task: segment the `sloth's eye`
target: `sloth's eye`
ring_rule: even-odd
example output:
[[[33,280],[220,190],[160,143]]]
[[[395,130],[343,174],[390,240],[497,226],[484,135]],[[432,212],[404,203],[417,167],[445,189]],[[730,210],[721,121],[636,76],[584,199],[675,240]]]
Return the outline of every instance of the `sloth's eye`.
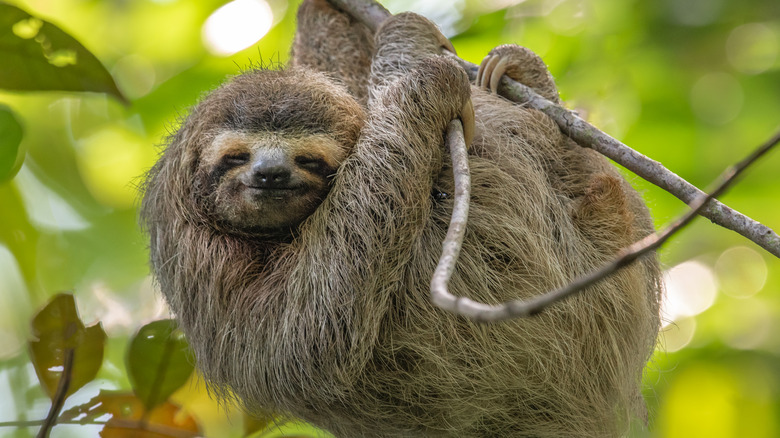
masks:
[[[230,154],[223,156],[222,160],[223,164],[224,164],[230,167],[234,167],[239,166],[245,164],[249,161],[250,155],[249,153],[236,153],[234,154]]]
[[[313,156],[303,155],[305,156],[299,156],[295,158],[296,164],[308,170],[312,171],[319,172],[326,168],[327,166],[324,160],[318,158]]]

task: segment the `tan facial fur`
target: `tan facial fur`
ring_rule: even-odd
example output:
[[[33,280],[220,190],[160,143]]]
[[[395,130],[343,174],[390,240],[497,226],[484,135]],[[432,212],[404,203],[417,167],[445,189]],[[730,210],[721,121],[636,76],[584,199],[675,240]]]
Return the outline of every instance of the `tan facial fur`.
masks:
[[[333,176],[346,155],[348,151],[332,138],[322,134],[307,135],[303,134],[296,135],[267,132],[254,133],[238,131],[226,131],[218,135],[202,153],[199,172],[209,174],[214,186],[215,213],[226,225],[244,232],[279,230],[289,232],[314,211],[327,194]],[[285,181],[279,184],[267,182],[263,173],[264,165],[266,170],[271,165],[285,173]]]

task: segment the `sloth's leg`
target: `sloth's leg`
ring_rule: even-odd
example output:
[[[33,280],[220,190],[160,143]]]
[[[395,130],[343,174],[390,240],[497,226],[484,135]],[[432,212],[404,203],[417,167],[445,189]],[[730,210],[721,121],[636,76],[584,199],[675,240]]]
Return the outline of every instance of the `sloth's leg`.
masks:
[[[410,71],[414,70],[422,61],[435,56],[439,56],[445,51],[454,52],[454,48],[444,35],[439,31],[435,24],[420,15],[406,12],[397,14],[387,19],[379,28],[374,36],[375,52],[372,62],[370,84],[372,96],[380,94],[382,89],[390,85],[399,78],[408,76]]]
[[[484,58],[479,68],[476,81],[477,86],[491,89],[495,94],[502,75],[505,74],[514,80],[528,86],[541,95],[552,102],[559,103],[558,92],[552,77],[542,59],[529,49],[516,45],[508,44],[496,47]]]
[[[373,36],[367,27],[347,14],[336,10],[325,0],[305,0],[299,8],[297,17],[298,21],[291,56],[291,65],[298,67],[303,67],[326,73],[334,80],[346,86],[351,94],[364,104],[368,93],[368,79],[374,47]]]

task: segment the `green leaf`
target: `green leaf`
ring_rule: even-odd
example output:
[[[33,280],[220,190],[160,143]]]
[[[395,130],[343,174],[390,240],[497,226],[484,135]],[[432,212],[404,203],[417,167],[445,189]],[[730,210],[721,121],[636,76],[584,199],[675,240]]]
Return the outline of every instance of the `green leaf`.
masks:
[[[95,377],[102,363],[106,335],[99,323],[86,328],[78,316],[73,296],[69,294],[58,294],[52,298],[48,304],[36,314],[32,322],[32,334],[35,339],[30,342],[31,359],[39,379],[47,395],[53,399],[63,373],[66,351],[73,350],[73,361],[70,384],[66,393],[66,397],[72,394]]]
[[[52,90],[104,92],[126,102],[110,74],[97,58],[75,39],[54,25],[31,15],[18,7],[0,1],[0,54],[4,67],[0,69],[0,88],[24,91]]]
[[[178,330],[175,321],[168,319],[152,322],[142,327],[132,340],[127,360],[130,380],[136,395],[143,401],[146,408],[150,410],[164,401],[187,381],[192,372],[194,367],[190,359],[189,346],[182,332]]]
[[[11,109],[4,105],[0,105],[0,183],[10,180],[18,171],[21,166],[20,147],[23,134],[23,128]]]

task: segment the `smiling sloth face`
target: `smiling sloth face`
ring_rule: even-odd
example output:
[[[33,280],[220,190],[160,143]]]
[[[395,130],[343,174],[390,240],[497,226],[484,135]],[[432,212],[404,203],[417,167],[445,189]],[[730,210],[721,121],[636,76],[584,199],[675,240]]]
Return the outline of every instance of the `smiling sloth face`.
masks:
[[[208,177],[215,217],[226,227],[245,233],[287,233],[298,225],[318,207],[330,189],[330,181],[348,152],[345,147],[327,134],[293,134],[287,133],[227,131],[218,135],[202,153],[199,166],[200,174]]]

